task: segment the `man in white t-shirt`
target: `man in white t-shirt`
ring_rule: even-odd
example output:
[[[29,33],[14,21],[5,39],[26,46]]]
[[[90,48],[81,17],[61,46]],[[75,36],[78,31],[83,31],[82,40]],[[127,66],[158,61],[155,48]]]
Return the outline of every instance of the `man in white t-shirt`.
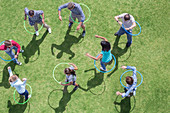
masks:
[[[126,46],[126,47],[130,47],[130,46],[132,43],[132,35],[128,34],[122,27],[122,23],[123,23],[124,27],[128,32],[132,33],[132,29],[136,26],[136,24],[135,20],[133,16],[127,13],[124,13],[120,15],[114,17],[115,19],[121,27],[120,27],[119,31],[114,34],[116,36],[120,36],[124,34],[125,32],[127,36],[127,41],[128,39]],[[120,20],[117,19],[122,18],[122,22],[118,21]]]

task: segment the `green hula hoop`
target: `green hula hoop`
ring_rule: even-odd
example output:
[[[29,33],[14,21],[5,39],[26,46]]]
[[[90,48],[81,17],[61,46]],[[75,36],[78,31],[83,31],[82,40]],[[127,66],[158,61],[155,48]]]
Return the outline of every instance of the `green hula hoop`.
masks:
[[[31,32],[28,30],[27,29],[25,25],[26,20],[24,20],[24,27],[25,29],[28,33],[33,35],[34,33],[35,35],[35,32]],[[41,27],[38,31],[39,33],[43,27],[43,23]]]
[[[17,102],[17,100],[15,98],[16,89],[15,88],[13,96],[14,100],[17,104],[24,104],[28,102],[31,97],[27,99],[28,100],[22,103]],[[30,90],[30,95],[32,95],[32,89],[30,85],[29,84],[25,84],[28,86],[29,86],[29,87],[31,91]]]
[[[91,16],[91,12],[90,8],[86,5],[82,3],[79,3],[79,4],[84,6],[88,9],[89,13],[89,18],[88,16],[87,20],[86,20],[82,23],[85,23],[89,20]],[[75,21],[74,20],[71,15],[71,10],[70,12],[70,16],[73,22],[78,23],[80,23]]]
[[[55,69],[61,64],[66,64],[71,65],[68,63],[60,63],[56,65],[53,70],[53,77],[56,82],[60,84],[61,84],[61,81],[60,83],[55,77],[54,74]],[[65,82],[63,83],[62,84],[68,84],[70,82]]]

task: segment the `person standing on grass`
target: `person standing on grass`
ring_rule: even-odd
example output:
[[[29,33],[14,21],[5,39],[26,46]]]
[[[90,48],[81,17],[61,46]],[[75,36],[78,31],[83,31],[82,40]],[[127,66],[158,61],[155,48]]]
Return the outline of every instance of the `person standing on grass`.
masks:
[[[132,43],[132,35],[128,34],[122,27],[122,23],[123,23],[124,27],[128,32],[132,33],[132,29],[136,26],[136,24],[135,20],[133,16],[127,13],[123,13],[123,14],[116,16],[114,18],[118,23],[121,27],[120,27],[119,31],[114,34],[116,36],[120,36],[124,34],[125,32],[127,36],[127,40],[128,40],[126,44],[126,47],[130,47],[130,46]],[[122,22],[121,22],[117,19],[122,18]]]
[[[25,101],[29,100],[27,99],[30,98],[29,92],[25,89],[27,79],[25,78],[21,79],[23,80],[23,82],[19,79],[17,75],[13,75],[12,71],[10,66],[8,67],[9,77],[9,82],[11,86],[16,88],[17,92],[21,95],[24,95],[25,97]]]
[[[72,13],[71,14],[71,18],[69,15],[69,26],[68,26],[70,29],[73,23],[73,19],[75,22],[76,17],[78,19],[79,25],[77,26],[77,30],[79,30],[81,26],[83,29],[82,37],[83,36],[84,37],[86,32],[85,29],[85,25],[83,23],[85,19],[85,16],[80,5],[76,3],[70,2],[68,3],[67,3],[63,5],[61,5],[58,9],[59,20],[62,21],[61,13],[61,9],[66,8],[68,8]]]
[[[104,65],[106,65],[110,62],[112,61],[111,46],[110,44],[106,38],[101,36],[95,35],[96,38],[100,38],[104,40],[105,41],[101,41],[102,50],[100,54],[99,54],[97,58],[92,56],[88,53],[86,53],[86,57],[87,56],[95,60],[99,60],[101,57],[102,59],[100,62],[100,63],[102,67],[100,67],[101,70],[106,71],[107,71],[106,66]]]
[[[134,95],[135,97],[136,93],[136,88],[137,82],[136,71],[136,67],[132,66],[123,66],[120,68],[125,69],[131,69],[133,71],[133,75],[131,77],[129,76],[126,77],[127,88],[124,88],[125,93],[120,93],[118,90],[116,93],[117,95],[121,95],[123,99],[123,97],[129,97]]]
[[[43,23],[43,27],[47,28],[47,29],[50,35],[51,33],[51,29],[44,21],[44,12],[41,10],[35,11],[37,10],[30,10],[26,7],[24,11],[25,11],[25,16],[24,20],[28,19],[27,18],[27,14],[29,19],[29,23],[32,27],[34,24],[35,33],[37,37],[39,35],[38,28],[37,24],[41,24],[42,25]],[[40,15],[42,15],[42,19],[41,16]]]
[[[18,65],[22,65],[22,63],[17,60],[19,53],[23,53],[24,51],[25,50],[21,50],[21,48],[19,44],[13,40],[5,40],[5,42],[0,46],[0,50],[4,50],[11,58],[12,60],[14,58],[13,62],[17,64]],[[13,52],[12,49],[14,49],[16,53],[16,56]]]
[[[75,91],[75,89],[76,91],[79,86],[76,82],[76,75],[75,70],[78,70],[77,66],[75,64],[71,63],[68,64],[73,65],[71,67],[67,68],[65,68],[64,73],[65,75],[66,73],[66,78],[65,82],[69,82],[66,84],[59,83],[64,86],[74,85],[75,86],[73,90]]]

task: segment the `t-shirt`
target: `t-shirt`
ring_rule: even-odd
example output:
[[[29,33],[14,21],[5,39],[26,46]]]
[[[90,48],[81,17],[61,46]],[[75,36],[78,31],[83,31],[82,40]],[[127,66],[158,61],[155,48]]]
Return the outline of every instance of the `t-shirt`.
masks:
[[[13,49],[13,46],[17,47],[17,53],[19,53],[21,48],[19,44],[13,40],[10,40],[12,44],[12,47],[11,48],[7,48],[9,47],[5,46],[4,42],[0,47],[0,50],[4,50],[4,51],[8,52],[12,49]]]
[[[29,22],[31,26],[35,24],[35,22],[38,23],[42,22],[42,18],[40,16],[41,14],[42,16],[43,12],[42,10],[37,10],[39,11],[34,10],[34,16],[32,17],[31,18],[29,14],[29,10],[26,6],[25,11],[24,9],[26,16],[27,14],[29,18]]]
[[[71,82],[76,81],[76,76],[71,74],[72,75],[67,75],[66,73],[66,78],[68,82]],[[74,70],[74,67],[70,66],[72,67],[69,67],[69,69]]]
[[[107,63],[111,61],[112,59],[111,49],[108,51],[101,51],[100,55],[101,53],[103,55],[102,60],[102,62]]]
[[[128,28],[132,26],[133,22],[135,22],[135,20],[133,16],[131,14],[130,16],[130,20],[125,21],[124,16],[129,13],[124,13],[120,15],[117,17],[122,18],[122,21],[125,28]]]
[[[11,86],[16,88],[16,90],[19,91],[17,92],[21,94],[25,92],[26,80],[23,82],[18,78],[16,81],[12,82],[10,82]]]

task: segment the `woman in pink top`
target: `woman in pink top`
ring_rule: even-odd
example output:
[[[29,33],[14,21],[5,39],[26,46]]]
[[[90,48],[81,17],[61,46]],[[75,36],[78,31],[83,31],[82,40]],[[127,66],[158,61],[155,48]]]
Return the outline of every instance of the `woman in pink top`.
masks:
[[[21,62],[18,62],[17,58],[19,54],[19,53],[23,53],[25,51],[21,50],[21,49],[20,45],[16,42],[12,40],[5,40],[5,42],[0,46],[0,50],[4,50],[11,58],[12,60],[14,57],[14,61],[13,59],[14,63],[15,63],[19,65],[23,65],[22,64]],[[16,56],[13,52],[12,49],[14,49],[16,53]]]

